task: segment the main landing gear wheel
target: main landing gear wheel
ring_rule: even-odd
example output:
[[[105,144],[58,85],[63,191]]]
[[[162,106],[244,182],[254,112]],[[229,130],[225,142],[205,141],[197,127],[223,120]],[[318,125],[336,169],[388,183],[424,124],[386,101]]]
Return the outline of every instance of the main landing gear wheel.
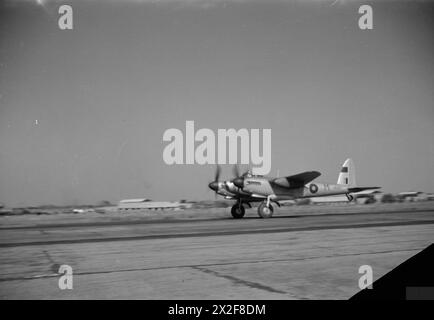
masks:
[[[244,217],[245,213],[245,209],[243,205],[236,204],[232,206],[231,213],[234,219],[240,219]]]
[[[347,197],[349,202],[353,201],[354,200],[354,196],[350,195],[351,194],[346,194]]]
[[[271,218],[274,210],[272,205],[271,204],[267,207],[266,203],[261,203],[259,207],[258,208],[258,215],[262,218]]]

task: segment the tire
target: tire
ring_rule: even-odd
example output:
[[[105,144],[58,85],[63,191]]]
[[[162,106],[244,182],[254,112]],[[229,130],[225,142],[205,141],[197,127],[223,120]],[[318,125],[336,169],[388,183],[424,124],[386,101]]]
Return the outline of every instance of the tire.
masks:
[[[273,214],[274,210],[272,205],[270,204],[268,208],[265,203],[261,203],[259,207],[258,208],[258,213],[259,217],[264,218],[271,218]]]
[[[243,205],[234,204],[236,205],[232,206],[231,213],[233,218],[236,219],[240,219],[244,217],[245,213],[245,209]]]

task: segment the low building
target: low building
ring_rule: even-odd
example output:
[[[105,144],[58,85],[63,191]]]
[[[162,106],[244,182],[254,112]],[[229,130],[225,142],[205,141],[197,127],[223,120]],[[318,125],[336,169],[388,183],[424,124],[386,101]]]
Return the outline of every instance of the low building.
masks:
[[[398,198],[402,201],[410,202],[417,201],[429,201],[434,199],[433,194],[421,192],[412,191],[409,191],[405,192],[401,192],[398,194]]]
[[[151,199],[144,198],[140,199],[129,199],[121,200],[118,205],[118,210],[157,210],[159,209],[172,210],[191,207],[190,203],[173,202],[161,201],[152,201]]]
[[[377,190],[366,190],[353,194],[355,198],[356,203],[361,204],[369,204],[381,201],[383,194],[381,191]]]

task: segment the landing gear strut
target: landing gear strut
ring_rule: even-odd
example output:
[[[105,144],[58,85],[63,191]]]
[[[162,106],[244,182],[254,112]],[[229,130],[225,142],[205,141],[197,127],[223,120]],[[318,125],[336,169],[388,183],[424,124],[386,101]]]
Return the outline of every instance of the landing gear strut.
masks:
[[[354,196],[350,195],[351,194],[346,194],[347,197],[349,202],[353,201],[354,200]]]
[[[232,206],[231,213],[234,219],[240,219],[244,217],[245,213],[245,209],[242,203],[240,202],[238,202]]]

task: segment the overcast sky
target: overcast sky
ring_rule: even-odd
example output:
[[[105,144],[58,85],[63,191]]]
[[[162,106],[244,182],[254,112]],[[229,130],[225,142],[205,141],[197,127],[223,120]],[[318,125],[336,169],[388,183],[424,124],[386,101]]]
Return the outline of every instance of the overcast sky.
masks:
[[[358,184],[364,186],[382,186],[385,191],[393,192],[411,190],[434,192],[434,42],[433,31],[434,3],[421,1],[396,2],[320,1],[216,1],[198,0],[176,1],[68,1],[74,11],[74,29],[61,31],[57,25],[59,1],[22,1],[3,1],[0,19],[0,201],[10,206],[93,203],[106,199],[115,202],[124,198],[146,197],[158,200],[211,199],[215,196],[207,187],[214,174],[215,167],[211,165],[166,165],[163,160],[163,132],[170,127],[185,130],[185,120],[194,120],[197,128],[272,128],[272,174],[288,175],[307,170],[317,170],[323,173],[318,181],[336,183],[341,164],[348,156],[355,160]],[[358,28],[358,7],[367,2],[374,9],[374,30],[363,31]],[[224,177],[231,177],[231,166],[223,166]]]

